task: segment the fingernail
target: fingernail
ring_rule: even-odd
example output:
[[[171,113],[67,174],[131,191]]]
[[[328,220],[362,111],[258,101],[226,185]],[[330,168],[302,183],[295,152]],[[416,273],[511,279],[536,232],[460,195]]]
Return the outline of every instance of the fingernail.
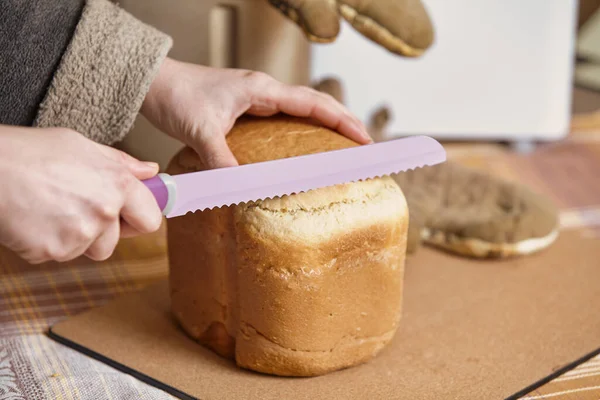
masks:
[[[143,163],[145,164],[150,168],[154,169],[158,169],[159,167],[159,165],[155,162],[151,162],[147,161]]]
[[[367,142],[372,143],[373,141],[366,128],[361,122],[360,125],[358,123],[354,123],[355,128]]]

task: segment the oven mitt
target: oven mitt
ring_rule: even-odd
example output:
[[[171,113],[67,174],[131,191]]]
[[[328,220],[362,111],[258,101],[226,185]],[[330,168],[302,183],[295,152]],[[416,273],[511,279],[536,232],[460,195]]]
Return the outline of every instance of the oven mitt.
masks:
[[[488,173],[447,161],[438,165],[403,172],[392,176],[403,190],[408,203],[410,216],[407,252],[414,253],[422,242],[460,255],[479,258],[500,258],[530,254],[541,250],[553,243],[558,234],[559,220],[558,211],[549,200],[521,185],[507,182]],[[367,127],[375,142],[385,141],[385,129],[391,118],[390,110],[382,106],[372,114]]]
[[[409,223],[407,253],[414,253],[423,242],[459,255],[480,258],[499,258],[531,254],[550,246],[558,236],[559,222],[558,211],[551,201],[521,185],[505,181],[488,173],[447,161],[441,164],[400,173],[392,176],[402,189],[408,203],[410,219]],[[375,142],[385,141],[385,129],[392,116],[389,109],[384,106],[375,110],[366,125]],[[323,90],[334,87],[343,95],[341,83],[322,85],[320,81],[312,87]],[[335,78],[326,78],[330,81]]]
[[[433,166],[404,172],[393,176],[406,196],[410,212],[413,235],[419,235],[423,242],[461,255],[480,258],[501,258],[531,254],[541,250],[553,243],[558,234],[559,220],[557,210],[549,200],[524,186],[504,181],[490,174],[450,162]],[[411,251],[417,249],[413,241]]]
[[[417,57],[424,53],[432,44],[434,40],[434,31],[432,23],[427,11],[420,0],[382,0],[372,1],[350,0],[269,0],[270,3],[301,28],[308,40],[318,43],[329,43],[335,41],[340,31],[340,15],[353,26],[353,28],[372,41],[382,46],[389,51],[398,55],[406,57]]]

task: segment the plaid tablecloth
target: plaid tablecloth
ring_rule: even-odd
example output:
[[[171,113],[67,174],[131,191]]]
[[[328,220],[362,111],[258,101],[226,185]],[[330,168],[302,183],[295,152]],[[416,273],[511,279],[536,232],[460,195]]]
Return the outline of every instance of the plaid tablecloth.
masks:
[[[105,303],[122,294],[138,290],[152,282],[166,278],[165,245],[163,232],[141,238],[125,240],[120,243],[112,258],[101,264],[82,259],[60,265],[53,263],[37,266],[30,266],[6,251],[0,251],[0,400],[50,399],[173,399],[170,395],[53,341],[44,334],[48,327],[59,320]]]
[[[45,336],[47,328],[61,319],[101,305],[120,295],[140,289],[150,283],[167,278],[165,231],[161,230],[155,234],[121,241],[112,258],[102,263],[95,263],[83,258],[64,264],[49,263],[41,266],[30,266],[9,252],[0,250],[0,400],[43,399],[165,399],[172,397],[163,392],[55,342]],[[595,175],[600,172],[600,121],[595,124],[580,119],[574,121],[574,132],[568,139],[560,143],[543,146],[530,156],[515,155],[501,145],[447,145],[449,157],[465,164],[492,171],[508,179],[527,183],[554,199],[561,208],[563,229],[586,229],[590,235],[600,235],[600,186]],[[600,356],[577,367],[524,397],[528,399],[600,399]]]

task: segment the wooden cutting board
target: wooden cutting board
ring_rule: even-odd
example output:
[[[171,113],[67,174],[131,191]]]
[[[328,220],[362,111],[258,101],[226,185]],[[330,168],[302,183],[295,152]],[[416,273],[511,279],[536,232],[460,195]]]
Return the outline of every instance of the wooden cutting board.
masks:
[[[407,260],[404,300],[405,305],[401,327],[390,346],[375,359],[367,364],[315,378],[279,378],[242,370],[190,340],[177,326],[170,315],[167,282],[162,282],[57,324],[51,330],[52,337],[182,398],[196,398],[205,400],[258,398],[263,399],[490,399],[515,398],[559,373],[570,364],[592,357],[600,346],[600,238],[576,230],[563,232],[554,246],[539,254],[519,259],[502,261],[478,261],[461,258],[425,248]]]

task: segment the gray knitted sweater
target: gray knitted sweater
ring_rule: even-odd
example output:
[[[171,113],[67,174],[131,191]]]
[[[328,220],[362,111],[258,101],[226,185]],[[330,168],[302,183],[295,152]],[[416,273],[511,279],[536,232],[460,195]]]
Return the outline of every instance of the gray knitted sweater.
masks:
[[[112,144],[122,139],[131,128],[150,84],[171,47],[172,41],[170,37],[141,22],[108,0],[1,0],[0,5],[0,124],[43,127],[58,126],[71,128],[100,143]]]

